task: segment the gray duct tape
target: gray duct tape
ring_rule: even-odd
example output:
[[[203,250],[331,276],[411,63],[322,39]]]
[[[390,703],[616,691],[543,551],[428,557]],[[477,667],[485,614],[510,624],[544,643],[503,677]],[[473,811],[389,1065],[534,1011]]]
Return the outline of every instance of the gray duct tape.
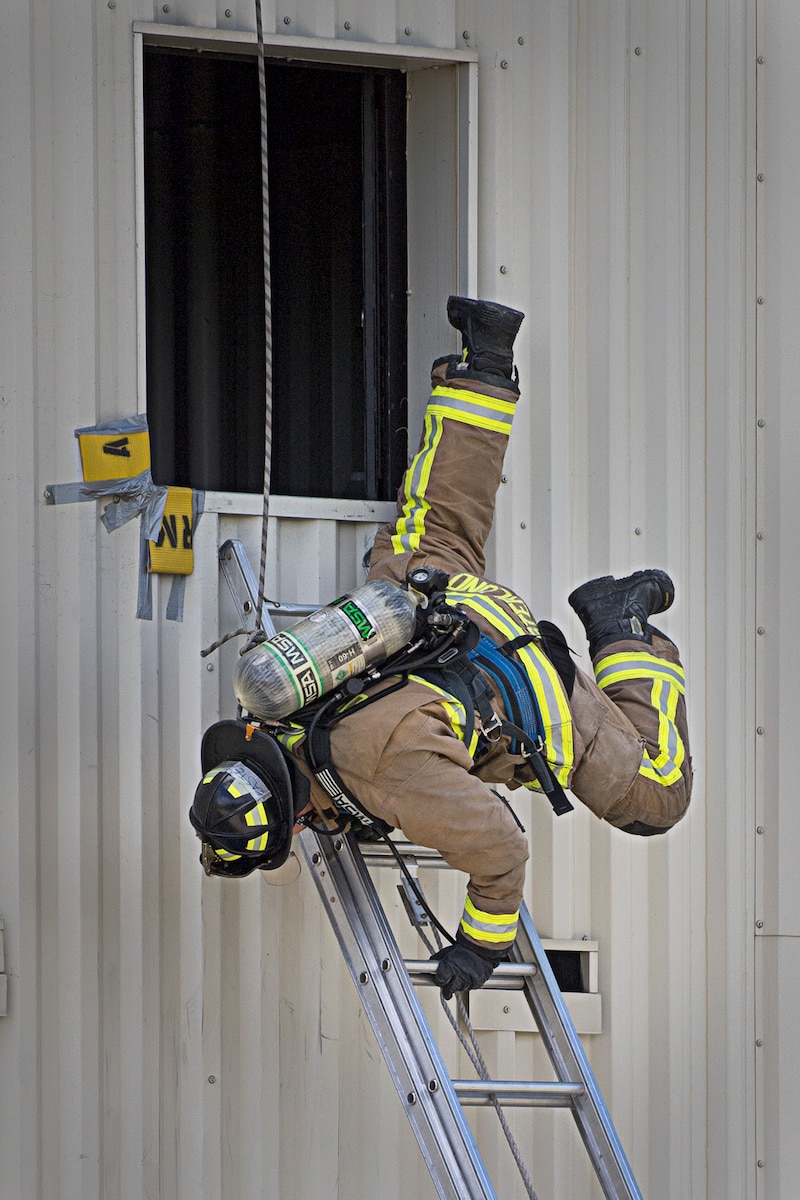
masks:
[[[148,542],[157,539],[163,517],[168,491],[167,487],[154,484],[149,469],[132,478],[112,480],[49,485],[45,490],[45,500],[51,504],[75,503],[113,495],[113,501],[104,508],[101,520],[107,531],[111,533],[137,516],[141,516],[139,559],[139,582],[136,616],[141,619],[152,620],[152,576],[149,570]],[[183,616],[186,576],[174,576],[166,611],[166,620],[182,621]],[[193,490],[193,531],[204,509],[205,492]],[[111,430],[130,428],[135,417],[108,427]]]

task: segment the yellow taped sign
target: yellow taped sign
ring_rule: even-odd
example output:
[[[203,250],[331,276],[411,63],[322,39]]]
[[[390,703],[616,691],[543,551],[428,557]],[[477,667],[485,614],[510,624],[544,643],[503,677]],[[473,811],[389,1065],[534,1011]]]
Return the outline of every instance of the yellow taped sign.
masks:
[[[84,481],[88,482],[135,477],[150,468],[150,448],[149,433],[146,429],[127,433],[108,431],[77,432],[80,450]]]
[[[191,488],[167,487],[167,497],[161,526],[157,540],[148,542],[149,556],[149,570],[154,573],[185,575],[191,574],[193,570],[193,493]]]

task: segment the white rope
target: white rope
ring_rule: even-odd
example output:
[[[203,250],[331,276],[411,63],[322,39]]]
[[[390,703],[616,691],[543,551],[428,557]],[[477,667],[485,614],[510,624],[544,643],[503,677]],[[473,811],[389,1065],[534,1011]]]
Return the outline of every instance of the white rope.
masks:
[[[266,600],[265,591],[271,472],[272,434],[272,314],[269,195],[267,110],[265,60],[261,0],[255,0],[257,39],[261,145],[262,213],[263,268],[264,278],[265,334],[265,433],[263,507],[260,564],[258,584],[257,617],[259,626],[263,626],[264,607]]]

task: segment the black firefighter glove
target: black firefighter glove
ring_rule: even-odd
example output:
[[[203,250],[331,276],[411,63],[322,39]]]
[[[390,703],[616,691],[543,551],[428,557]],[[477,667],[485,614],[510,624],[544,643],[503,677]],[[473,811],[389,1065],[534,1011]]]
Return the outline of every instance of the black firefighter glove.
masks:
[[[497,951],[479,949],[474,943],[468,941],[459,930],[456,936],[456,941],[431,956],[431,961],[438,961],[438,966],[434,976],[434,983],[440,987],[444,1000],[450,1000],[455,992],[480,988],[487,982],[497,964],[506,958],[507,950]]]

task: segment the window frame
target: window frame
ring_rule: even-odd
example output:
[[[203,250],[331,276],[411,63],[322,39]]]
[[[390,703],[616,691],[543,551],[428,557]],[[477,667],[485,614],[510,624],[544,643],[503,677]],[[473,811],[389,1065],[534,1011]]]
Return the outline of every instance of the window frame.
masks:
[[[476,294],[477,172],[477,53],[473,51],[297,37],[265,33],[263,43],[266,57],[331,65],[373,66],[405,71],[409,78],[409,99],[419,91],[422,114],[440,93],[444,94],[456,133],[449,186],[441,189],[445,205],[452,204],[454,235],[450,246],[430,245],[430,223],[422,219],[428,203],[411,180],[430,178],[429,162],[437,136],[409,139],[408,284],[409,430],[417,429],[425,401],[420,399],[430,359],[442,351],[443,339],[453,340],[440,299],[453,289],[466,294]],[[144,189],[144,45],[258,55],[258,41],[254,32],[172,25],[155,22],[133,22],[136,146],[137,397],[139,412],[146,412]],[[385,520],[391,502],[270,495],[270,510],[273,516],[345,519]],[[205,492],[205,510],[246,516],[260,510],[263,498],[257,493]],[[429,314],[442,309],[441,316],[431,321]],[[409,442],[409,454],[413,452],[413,432]]]

